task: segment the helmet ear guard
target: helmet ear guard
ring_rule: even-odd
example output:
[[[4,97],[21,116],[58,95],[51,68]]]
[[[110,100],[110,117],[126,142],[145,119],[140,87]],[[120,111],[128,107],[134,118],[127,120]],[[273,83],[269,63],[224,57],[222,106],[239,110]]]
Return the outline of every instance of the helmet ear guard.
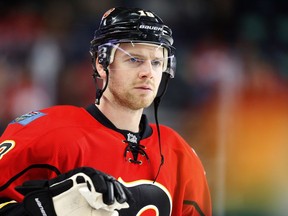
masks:
[[[109,74],[108,67],[110,63],[111,53],[111,47],[109,46],[101,45],[103,46],[99,46],[97,51],[93,48],[90,49],[90,54],[92,58],[92,66],[94,73],[93,72],[93,77],[95,82],[96,90],[96,96],[95,103],[98,104],[100,103],[100,97],[101,99],[103,93],[106,89],[108,85],[108,78]],[[103,66],[103,68],[106,74],[106,81],[104,86],[104,81],[102,77],[100,75],[97,69],[96,65],[96,61]]]
[[[96,68],[96,60],[99,61],[97,62],[103,66],[103,68],[107,68],[113,61],[114,56],[115,52],[115,49],[112,48],[110,44],[104,44],[99,46],[98,45],[97,49],[93,48],[90,49],[90,54],[92,58],[92,62],[93,70],[99,77],[99,75]]]
[[[115,53],[117,48],[119,45],[120,44],[116,44],[106,43],[107,44],[100,45],[98,48],[98,63],[102,65],[105,69],[106,68],[113,62]]]
[[[104,45],[99,46],[98,50],[97,54],[98,52],[98,63],[102,65],[105,69],[106,68],[109,66],[110,62],[110,57],[111,49],[108,45],[107,47],[104,43]]]

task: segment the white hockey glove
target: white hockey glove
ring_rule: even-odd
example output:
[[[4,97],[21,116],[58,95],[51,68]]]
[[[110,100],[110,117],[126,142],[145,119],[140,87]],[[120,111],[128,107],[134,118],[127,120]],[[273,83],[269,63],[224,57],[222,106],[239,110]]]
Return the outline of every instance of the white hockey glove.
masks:
[[[129,208],[129,204],[134,202],[130,191],[113,177],[104,173],[88,167],[80,167],[50,180],[33,180],[25,182],[22,186],[16,188],[16,190],[25,195],[23,203],[25,210],[29,215],[34,216],[92,216],[118,216],[117,210],[124,208]]]

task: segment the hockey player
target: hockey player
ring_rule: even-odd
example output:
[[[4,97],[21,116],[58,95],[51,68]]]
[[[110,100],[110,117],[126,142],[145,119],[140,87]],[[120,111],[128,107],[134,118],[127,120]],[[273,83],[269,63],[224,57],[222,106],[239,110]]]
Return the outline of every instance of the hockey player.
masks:
[[[141,9],[120,7],[111,9],[105,13],[91,43],[92,63],[96,85],[96,102],[86,109],[73,106],[56,106],[22,115],[10,123],[0,139],[0,215],[11,216],[25,215],[38,216],[86,215],[93,216],[101,215],[106,216],[118,215],[133,216],[158,215],[162,216],[199,215],[211,216],[212,212],[209,191],[204,170],[200,160],[192,149],[179,134],[170,128],[158,124],[157,112],[161,97],[165,92],[168,80],[174,77],[175,69],[175,61],[172,32],[155,13]],[[154,101],[156,125],[149,123],[142,111]]]

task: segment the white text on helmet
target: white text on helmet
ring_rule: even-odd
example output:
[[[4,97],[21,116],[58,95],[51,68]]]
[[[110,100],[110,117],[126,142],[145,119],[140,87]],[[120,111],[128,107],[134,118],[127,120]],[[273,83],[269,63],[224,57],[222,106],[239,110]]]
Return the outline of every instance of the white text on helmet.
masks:
[[[160,27],[155,26],[145,25],[143,25],[143,24],[139,26],[139,29],[144,29],[151,30],[162,31],[162,28]]]

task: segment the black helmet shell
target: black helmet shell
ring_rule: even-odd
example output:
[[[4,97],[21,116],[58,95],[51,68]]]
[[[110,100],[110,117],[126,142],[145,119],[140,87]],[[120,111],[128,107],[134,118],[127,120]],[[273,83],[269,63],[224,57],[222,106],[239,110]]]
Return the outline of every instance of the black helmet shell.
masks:
[[[172,31],[168,26],[164,25],[162,19],[153,12],[137,8],[127,8],[119,7],[117,8],[113,8],[107,11],[103,16],[99,28],[95,32],[94,38],[91,42],[91,44],[94,48],[94,49],[100,45],[108,42],[117,43],[128,41],[135,41],[151,43],[162,45],[168,48],[173,45]]]
[[[90,52],[92,56],[92,61],[101,56],[97,61],[105,67],[107,67],[110,63],[111,47],[104,45],[111,43],[115,44],[128,42],[143,43],[149,43],[164,46],[168,51],[168,56],[172,58],[168,58],[167,69],[165,72],[169,74],[172,79],[175,73],[176,67],[175,49],[173,46],[172,30],[164,24],[161,18],[153,12],[137,8],[131,8],[117,7],[109,10],[104,14],[100,23],[99,27],[95,32],[93,40],[91,41]],[[94,72],[96,70],[93,63]],[[105,53],[101,52],[105,49]]]

